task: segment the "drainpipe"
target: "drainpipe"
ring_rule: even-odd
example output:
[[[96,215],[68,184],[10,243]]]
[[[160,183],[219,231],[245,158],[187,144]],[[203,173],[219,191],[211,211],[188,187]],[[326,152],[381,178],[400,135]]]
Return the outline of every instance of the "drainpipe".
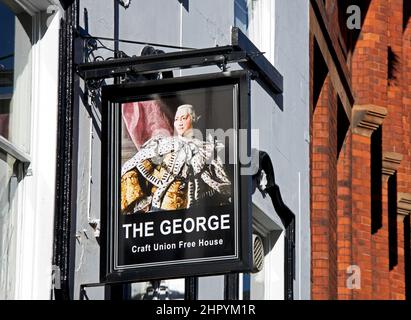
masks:
[[[53,299],[60,300],[70,300],[72,293],[70,283],[72,276],[70,275],[72,263],[71,243],[74,237],[71,237],[72,232],[71,228],[74,210],[72,198],[73,172],[74,165],[73,148],[74,81],[74,45],[75,33],[78,23],[78,15],[79,1],[75,0],[70,3],[66,1],[61,2],[66,10],[65,15],[60,24],[59,47],[59,73],[58,96],[58,121],[57,144],[56,173],[56,186],[55,209],[54,229],[52,290],[51,294]]]

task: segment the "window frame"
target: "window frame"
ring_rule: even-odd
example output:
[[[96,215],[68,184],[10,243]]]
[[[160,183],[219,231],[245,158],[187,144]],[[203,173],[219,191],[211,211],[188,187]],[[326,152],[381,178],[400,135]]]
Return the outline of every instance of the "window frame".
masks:
[[[54,209],[54,199],[55,169],[50,164],[55,165],[56,157],[56,142],[53,137],[49,142],[46,147],[38,141],[45,136],[50,137],[50,129],[57,131],[57,100],[57,84],[55,91],[50,92],[50,86],[44,83],[51,78],[57,81],[58,73],[58,39],[60,26],[59,21],[62,14],[61,8],[56,0],[42,0],[37,2],[26,0],[3,0],[2,4],[8,7],[15,15],[26,14],[30,20],[30,47],[28,47],[29,56],[27,59],[29,72],[24,75],[25,81],[29,84],[24,91],[29,97],[29,110],[21,108],[17,112],[17,119],[23,112],[27,112],[27,118],[22,122],[30,128],[19,126],[17,130],[28,134],[23,147],[0,135],[0,151],[16,160],[17,189],[10,212],[16,216],[15,245],[14,280],[13,289],[8,296],[13,299],[44,299],[50,296],[52,269],[51,261],[52,257],[52,244]],[[48,191],[52,185],[52,192],[47,199],[37,191],[39,186],[46,186]],[[52,46],[56,48],[46,53],[41,49],[45,46]],[[44,66],[47,59],[47,71],[40,74],[39,70]],[[42,173],[46,168],[49,172],[46,177]],[[50,248],[43,245],[50,242]],[[46,86],[49,93],[45,96]],[[41,125],[44,120],[48,125]],[[50,13],[49,6],[53,7]],[[22,147],[27,148],[26,152]]]

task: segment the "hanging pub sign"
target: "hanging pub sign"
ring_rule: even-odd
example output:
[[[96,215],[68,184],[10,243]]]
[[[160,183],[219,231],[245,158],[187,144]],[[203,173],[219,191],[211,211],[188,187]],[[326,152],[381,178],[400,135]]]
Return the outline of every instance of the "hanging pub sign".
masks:
[[[110,85],[102,88],[102,160],[102,195],[101,280],[107,282],[136,281],[249,271],[251,260],[251,176],[242,173],[242,168],[250,163],[243,163],[241,153],[248,155],[250,150],[249,123],[249,80],[245,70],[221,73],[156,80],[140,81],[132,84]]]

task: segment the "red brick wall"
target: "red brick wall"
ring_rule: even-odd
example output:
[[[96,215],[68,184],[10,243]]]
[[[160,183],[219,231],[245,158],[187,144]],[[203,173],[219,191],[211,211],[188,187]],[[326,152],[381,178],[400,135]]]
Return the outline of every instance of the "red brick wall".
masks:
[[[385,300],[390,299],[390,291],[389,268],[389,244],[388,239],[389,235],[388,222],[388,184],[388,177],[383,177],[382,192],[382,226],[374,236],[373,240],[375,244],[373,248],[374,265],[375,273],[375,277],[373,286],[374,288],[374,299],[383,299]]]
[[[337,244],[336,240],[337,224],[337,196],[337,170],[336,165],[337,161],[337,101],[336,94],[328,78],[327,78],[323,86],[316,106],[314,111],[312,125],[313,132],[312,137],[312,169],[311,173],[312,203],[311,219],[312,225],[311,231],[312,235],[312,299],[337,299]]]
[[[403,147],[403,155],[404,157],[399,170],[399,178],[398,187],[401,192],[409,192],[411,189],[411,138],[410,134],[411,130],[410,122],[411,124],[411,51],[411,17],[403,33],[402,46],[402,62],[401,66],[402,74],[402,96],[403,102],[402,109]]]
[[[365,10],[361,32],[350,51],[350,65],[352,88],[356,105],[374,105],[386,108],[388,112],[381,129],[381,140],[376,140],[376,132],[366,134],[351,127],[338,158],[335,147],[338,127],[336,113],[336,95],[329,79],[325,83],[312,118],[311,181],[312,279],[312,299],[404,299],[406,295],[406,278],[410,279],[410,271],[404,268],[411,265],[411,261],[405,261],[410,252],[409,243],[404,247],[404,228],[402,220],[396,222],[396,230],[389,228],[389,211],[388,204],[396,201],[388,191],[387,179],[374,164],[382,162],[383,152],[395,152],[403,155],[403,159],[398,168],[396,189],[400,192],[410,192],[411,188],[411,40],[411,21],[403,31],[403,0],[372,0]],[[351,265],[359,265],[361,272],[361,290],[352,290],[346,287],[347,269]],[[390,270],[388,243],[396,243],[397,264]],[[311,60],[311,83],[315,80],[316,68],[315,61]],[[337,14],[328,17],[337,25]],[[390,211],[396,219],[396,209],[391,206]],[[410,229],[410,219],[406,219],[406,230]],[[339,10],[345,11],[346,7],[339,2]],[[395,242],[388,241],[395,236]],[[337,27],[331,32],[339,32]]]
[[[402,42],[402,63],[401,67],[402,73],[402,89],[403,93],[402,97],[403,101],[402,123],[403,131],[403,154],[404,158],[401,164],[401,170],[399,170],[399,183],[398,188],[400,192],[410,192],[411,188],[411,125],[410,127],[411,119],[411,5],[409,2],[407,6],[407,12],[405,12],[407,19],[407,24],[404,30]],[[407,246],[405,249],[407,253],[407,260],[406,264],[407,268],[406,276],[407,290],[407,299],[411,299],[411,271],[410,242],[410,218],[406,218],[405,221],[406,226],[405,228],[408,232],[407,236],[405,237]]]
[[[384,126],[384,137],[383,142],[384,150],[402,153],[404,152],[403,140],[398,138],[403,136],[403,125],[402,121],[403,105],[403,92],[402,81],[403,75],[401,71],[403,60],[402,40],[403,36],[403,30],[402,26],[403,18],[403,0],[388,0],[387,4],[389,8],[388,13],[388,28],[389,64],[389,79],[387,91],[388,95],[387,108],[389,113]],[[397,227],[397,245],[398,243],[397,253],[398,257],[397,264],[390,272],[390,294],[392,299],[405,299],[404,279],[403,240],[403,229],[402,222],[398,222]],[[408,180],[405,174],[403,166],[400,166],[397,181],[398,185],[402,185]],[[397,188],[398,191],[403,188]]]
[[[370,196],[371,192],[370,159],[370,138],[357,134],[352,134],[352,188],[353,242],[353,263],[361,268],[361,290],[357,290],[353,292],[354,298],[363,299],[370,299],[372,294],[372,280],[371,249],[371,219],[370,215],[371,205],[371,200]]]
[[[337,173],[338,175],[338,189],[337,193],[338,197],[337,208],[338,225],[337,229],[338,255],[338,299],[349,300],[353,298],[353,290],[347,288],[347,267],[353,265],[352,248],[352,187],[351,183],[352,179],[352,169],[351,146],[352,142],[351,131],[350,129],[347,134],[338,159]]]
[[[381,0],[372,0],[365,17],[360,36],[353,53],[352,81],[357,104],[373,104],[385,107],[387,103],[388,75],[388,19],[387,14],[389,6],[389,1]],[[387,240],[386,225],[371,236],[371,208],[369,200],[371,193],[369,188],[370,178],[366,173],[370,170],[371,158],[367,157],[366,162],[362,163],[366,158],[362,156],[357,156],[353,153],[354,163],[359,163],[355,167],[355,172],[363,175],[356,176],[355,188],[361,193],[356,195],[360,200],[353,198],[353,215],[357,216],[356,223],[360,226],[358,234],[354,237],[358,240],[354,243],[357,253],[355,261],[361,268],[362,276],[362,288],[355,297],[368,299],[380,297],[388,297],[383,293],[389,290],[386,282],[388,275],[384,270],[388,271],[388,267],[383,265],[385,252],[384,247],[384,236]],[[369,152],[369,145],[364,140],[364,145],[359,146]],[[385,139],[386,129],[384,122],[383,131],[383,139]]]
[[[352,83],[354,90],[355,100],[355,104],[359,105],[364,104],[375,104],[381,106],[385,106],[387,102],[387,59],[388,55],[387,40],[387,23],[388,19],[386,13],[388,9],[387,0],[372,0],[362,26],[361,34],[354,50],[352,60]]]
[[[405,284],[404,261],[404,242],[401,240],[404,239],[404,229],[403,220],[400,218],[398,218],[397,223],[398,249],[397,247],[398,253],[397,251],[398,257],[398,263],[390,273],[390,279],[391,289],[390,287],[391,297],[389,298],[396,300],[405,300]]]

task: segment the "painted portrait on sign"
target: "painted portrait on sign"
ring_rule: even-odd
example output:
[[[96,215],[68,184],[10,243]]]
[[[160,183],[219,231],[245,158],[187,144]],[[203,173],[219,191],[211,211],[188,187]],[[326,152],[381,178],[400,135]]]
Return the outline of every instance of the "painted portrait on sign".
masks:
[[[216,121],[213,116],[216,112],[212,105],[207,105],[206,101],[201,101],[205,93],[192,91],[155,100],[148,100],[122,104],[123,138],[121,178],[121,213],[126,215],[162,211],[170,211],[193,208],[201,206],[221,206],[230,204],[232,197],[232,179],[225,148],[225,142],[218,139],[214,133],[218,131],[226,133],[227,128],[232,126],[232,114]],[[221,96],[223,92],[209,93],[211,98]],[[223,133],[223,139],[228,136]]]

